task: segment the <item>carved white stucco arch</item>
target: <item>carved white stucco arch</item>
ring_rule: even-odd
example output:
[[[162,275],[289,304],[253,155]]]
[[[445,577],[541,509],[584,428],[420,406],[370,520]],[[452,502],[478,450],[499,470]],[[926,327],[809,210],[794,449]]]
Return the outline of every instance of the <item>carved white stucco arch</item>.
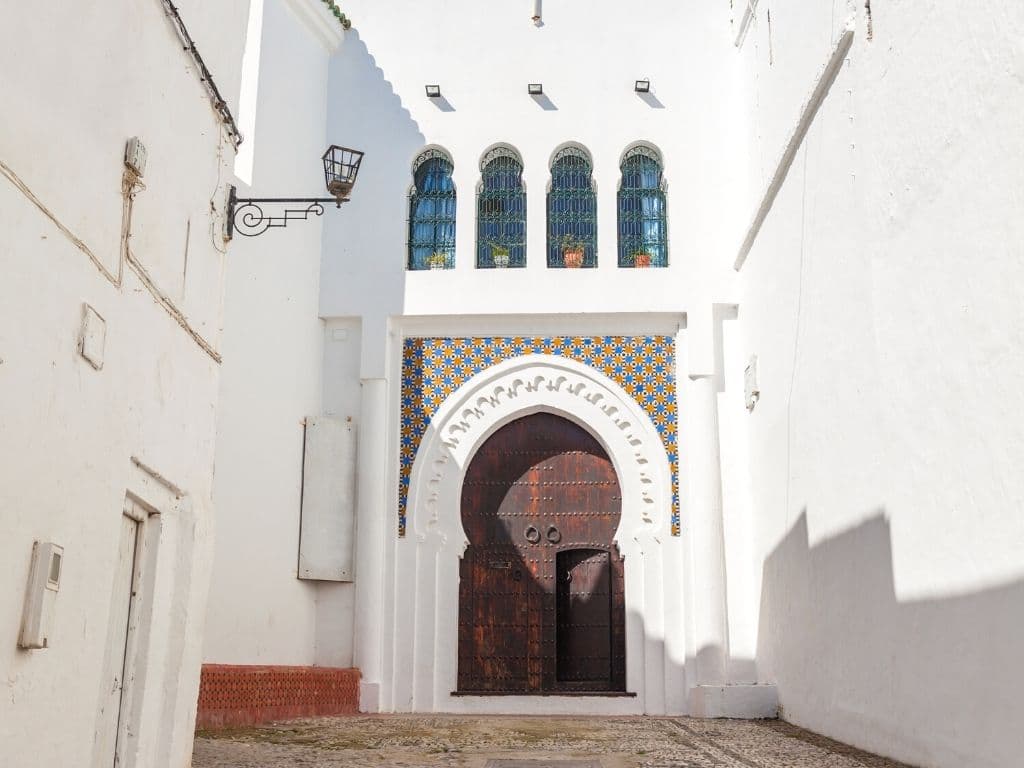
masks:
[[[529,355],[501,362],[472,377],[440,406],[423,436],[412,468],[406,508],[408,535],[397,543],[395,553],[395,606],[390,689],[391,708],[399,711],[665,713],[663,548],[675,548],[678,540],[671,536],[672,494],[671,466],[659,432],[641,406],[616,382],[587,365],[559,356]],[[477,449],[496,431],[517,418],[542,411],[554,413],[581,425],[601,443],[617,471],[623,502],[620,522],[615,539],[625,563],[627,690],[637,695],[631,698],[585,697],[452,697],[457,678],[458,565],[468,543],[461,522],[461,490],[465,472]]]
[[[622,516],[616,538],[621,550],[627,539],[670,532],[672,505],[671,467],[660,435],[644,409],[614,381],[587,365],[560,356],[528,355],[500,363],[474,376],[439,407],[422,439],[411,473],[407,509],[407,528],[422,540],[430,533],[458,540],[461,555],[467,542],[461,523],[460,497],[463,477],[475,452],[494,432],[517,418],[541,411],[555,413],[580,425],[596,438],[608,454],[619,477],[623,500]]]

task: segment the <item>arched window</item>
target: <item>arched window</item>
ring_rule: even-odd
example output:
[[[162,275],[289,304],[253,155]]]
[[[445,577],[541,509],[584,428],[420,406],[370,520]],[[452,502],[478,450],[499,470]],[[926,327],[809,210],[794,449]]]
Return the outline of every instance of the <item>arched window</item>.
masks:
[[[498,147],[488,152],[481,161],[481,183],[478,198],[477,245],[477,268],[505,267],[524,267],[526,263],[526,198],[522,183],[523,164],[518,154],[512,148]]]
[[[433,148],[423,151],[413,165],[414,183],[410,196],[408,269],[413,270],[454,268],[455,254],[456,194],[452,179],[453,163],[449,155],[442,150]]]
[[[618,267],[667,267],[668,248],[667,243],[666,203],[660,155],[652,148],[642,144],[631,149],[625,154],[621,166],[621,180],[618,195]]]
[[[547,259],[548,267],[563,267],[568,266],[597,267],[596,243],[597,231],[596,200],[592,178],[592,165],[586,151],[573,145],[560,150],[555,154],[551,167],[551,183],[547,199],[548,254]]]

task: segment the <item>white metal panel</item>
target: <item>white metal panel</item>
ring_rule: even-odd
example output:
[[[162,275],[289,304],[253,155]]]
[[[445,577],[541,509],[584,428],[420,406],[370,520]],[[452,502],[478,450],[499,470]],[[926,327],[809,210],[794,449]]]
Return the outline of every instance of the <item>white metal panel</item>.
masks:
[[[323,416],[308,419],[306,428],[298,576],[303,579],[334,581],[352,581],[354,575],[353,558],[355,479],[355,428],[349,421]]]

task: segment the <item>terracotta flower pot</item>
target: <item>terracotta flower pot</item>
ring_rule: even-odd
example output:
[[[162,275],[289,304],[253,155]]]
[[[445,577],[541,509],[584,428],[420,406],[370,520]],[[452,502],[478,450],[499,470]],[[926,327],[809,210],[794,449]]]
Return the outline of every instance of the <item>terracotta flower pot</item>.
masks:
[[[652,260],[651,254],[647,253],[638,253],[634,255],[634,266],[637,268],[647,268],[651,266]]]
[[[584,249],[567,249],[563,251],[563,263],[566,268],[582,268],[584,257]]]

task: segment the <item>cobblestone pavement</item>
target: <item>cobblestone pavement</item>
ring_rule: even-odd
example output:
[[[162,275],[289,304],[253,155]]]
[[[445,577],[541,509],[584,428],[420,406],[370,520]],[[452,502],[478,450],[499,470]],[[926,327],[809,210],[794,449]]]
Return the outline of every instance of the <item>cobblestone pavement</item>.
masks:
[[[865,753],[779,721],[706,720],[639,717],[597,718],[485,716],[481,717],[380,715],[294,721],[250,729],[198,734],[192,768],[361,768],[384,766],[399,768],[484,768],[489,759],[598,759],[602,768],[908,768],[901,764]]]

